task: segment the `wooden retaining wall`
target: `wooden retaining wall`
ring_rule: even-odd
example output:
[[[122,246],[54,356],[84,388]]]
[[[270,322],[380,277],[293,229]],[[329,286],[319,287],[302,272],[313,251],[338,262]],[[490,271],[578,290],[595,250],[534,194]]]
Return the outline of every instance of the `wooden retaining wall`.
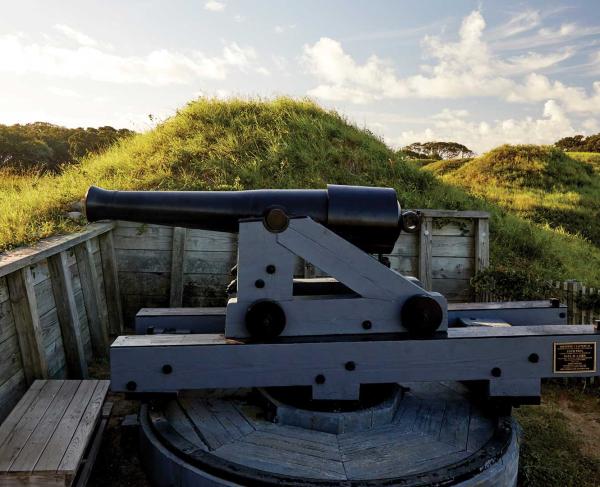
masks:
[[[223,306],[226,300],[225,289],[231,280],[230,269],[236,264],[237,235],[224,233],[124,222],[118,222],[113,234],[125,322],[130,324],[134,315],[142,307],[191,306]],[[451,301],[466,301],[471,298],[469,280],[477,271],[489,266],[489,216],[487,212],[469,211],[422,210],[423,223],[419,234],[402,234],[389,257],[392,269],[420,278],[426,288],[441,292]],[[320,274],[312,266],[298,261],[297,276],[310,276]]]
[[[112,247],[112,235],[113,223],[91,224],[85,232],[46,239],[33,247],[22,248],[0,256],[0,421],[5,417],[29,385],[36,379],[59,378],[84,378],[88,376],[87,365],[93,356],[108,356],[108,332],[119,333],[122,329],[117,276]]]

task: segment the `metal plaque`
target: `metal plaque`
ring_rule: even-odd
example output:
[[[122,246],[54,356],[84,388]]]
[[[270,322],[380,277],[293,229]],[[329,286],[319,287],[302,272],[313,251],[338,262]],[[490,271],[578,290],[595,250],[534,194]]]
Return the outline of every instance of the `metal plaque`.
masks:
[[[596,346],[596,342],[554,342],[554,362],[553,360],[554,373],[592,373],[596,372],[597,363]]]

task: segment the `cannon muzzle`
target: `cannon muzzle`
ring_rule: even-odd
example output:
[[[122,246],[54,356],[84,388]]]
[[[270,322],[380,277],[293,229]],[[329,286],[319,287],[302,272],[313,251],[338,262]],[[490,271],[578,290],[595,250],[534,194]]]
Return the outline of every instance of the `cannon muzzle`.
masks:
[[[317,190],[283,190],[271,189],[236,191],[112,191],[93,186],[86,192],[85,211],[89,221],[112,219],[229,232],[238,232],[239,219],[264,218],[274,209],[282,210],[289,217],[309,217],[322,224],[367,252],[378,253],[390,253],[401,231],[402,221],[412,221],[407,212],[402,215],[395,190],[390,188],[332,185],[328,185],[327,189]]]

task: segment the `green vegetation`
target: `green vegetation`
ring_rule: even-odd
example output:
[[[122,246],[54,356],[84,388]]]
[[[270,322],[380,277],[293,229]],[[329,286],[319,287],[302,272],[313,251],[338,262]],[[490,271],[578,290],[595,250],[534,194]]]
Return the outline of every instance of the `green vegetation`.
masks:
[[[402,206],[415,208],[480,209],[490,211],[492,227],[491,258],[496,265],[523,269],[538,277],[559,279],[576,278],[595,286],[600,285],[600,250],[582,238],[561,230],[532,223],[519,216],[510,214],[498,205],[486,201],[483,194],[470,195],[456,183],[451,184],[417,167],[397,154],[372,134],[349,124],[336,113],[325,111],[312,102],[281,98],[269,102],[236,100],[224,101],[202,99],[193,102],[154,130],[118,142],[104,153],[84,158],[80,163],[67,167],[60,175],[7,176],[0,178],[0,251],[36,240],[54,233],[73,230],[78,225],[64,216],[73,202],[80,199],[89,185],[94,184],[113,189],[179,189],[183,190],[315,187],[324,187],[326,183],[377,185],[396,187]],[[590,175],[580,170],[584,184]]]
[[[600,476],[600,454],[598,453],[600,445],[600,399],[597,395],[580,393],[575,387],[567,388],[552,384],[546,384],[543,389],[542,406],[523,406],[515,411],[515,416],[523,430],[519,474],[519,485],[528,486],[561,487],[597,487]]]
[[[600,153],[600,133],[588,136],[578,135],[562,138],[554,144],[557,147],[566,151],[579,151]]]
[[[38,122],[29,124],[8,126],[0,124],[0,168],[8,169],[19,173],[37,171],[48,171],[57,172],[64,164],[71,164],[80,158],[90,153],[98,153],[105,149],[121,138],[134,134],[130,130],[124,129],[117,130],[109,126],[97,128],[81,128],[71,129],[42,122]]]
[[[495,203],[510,212],[538,223],[572,235],[580,235],[600,247],[600,158],[600,154],[568,153],[551,146],[512,146],[504,145],[472,160],[441,161],[426,165],[426,169],[442,177],[443,181],[466,188],[470,193]]]

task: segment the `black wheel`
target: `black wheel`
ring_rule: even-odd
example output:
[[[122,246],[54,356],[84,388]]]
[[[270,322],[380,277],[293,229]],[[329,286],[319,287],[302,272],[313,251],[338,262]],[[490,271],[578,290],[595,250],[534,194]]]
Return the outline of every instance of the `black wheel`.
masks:
[[[283,310],[280,305],[273,301],[267,300],[261,300],[250,305],[246,313],[245,320],[247,329],[251,336],[258,339],[271,339],[280,335],[284,330],[286,323],[286,318]]]
[[[439,303],[430,296],[424,294],[413,296],[406,301],[402,307],[401,313],[402,325],[408,330],[411,335],[418,337],[425,337],[433,335],[442,323],[443,317],[443,311]]]

